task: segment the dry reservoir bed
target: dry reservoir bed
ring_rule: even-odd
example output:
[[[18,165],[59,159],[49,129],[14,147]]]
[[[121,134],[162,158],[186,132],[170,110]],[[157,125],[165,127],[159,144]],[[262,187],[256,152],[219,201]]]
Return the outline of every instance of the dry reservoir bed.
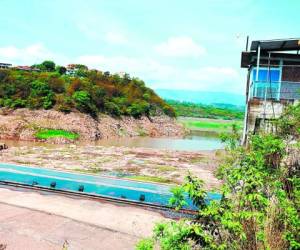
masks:
[[[221,183],[212,175],[218,163],[215,151],[192,152],[174,151],[143,148],[111,147],[83,145],[60,145],[40,144],[28,145],[24,144],[16,145],[8,142],[9,148],[0,152],[0,161],[4,162],[43,167],[100,175],[115,175],[119,177],[145,181],[151,181],[163,183],[182,183],[188,171],[204,180],[206,187],[209,189],[216,187]]]

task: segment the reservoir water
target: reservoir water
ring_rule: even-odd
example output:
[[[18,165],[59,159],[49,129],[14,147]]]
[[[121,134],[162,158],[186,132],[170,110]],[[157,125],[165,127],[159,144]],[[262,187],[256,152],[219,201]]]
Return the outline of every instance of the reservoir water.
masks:
[[[225,148],[221,141],[215,133],[201,132],[194,132],[182,138],[157,138],[145,137],[123,138],[112,139],[106,140],[102,140],[95,143],[95,144],[105,146],[114,146],[137,147],[172,150],[189,151],[212,150],[220,149]]]
[[[147,137],[117,138],[105,139],[94,142],[75,142],[81,144],[95,145],[111,147],[112,146],[121,147],[123,146],[132,148],[137,147],[159,149],[173,150],[186,151],[195,151],[212,150],[223,149],[224,145],[223,144],[216,133],[195,131],[188,135],[183,138],[157,138]],[[40,142],[17,141],[11,140],[0,140],[5,143],[9,146],[34,146],[41,145],[45,146],[47,145],[51,146],[52,145]]]

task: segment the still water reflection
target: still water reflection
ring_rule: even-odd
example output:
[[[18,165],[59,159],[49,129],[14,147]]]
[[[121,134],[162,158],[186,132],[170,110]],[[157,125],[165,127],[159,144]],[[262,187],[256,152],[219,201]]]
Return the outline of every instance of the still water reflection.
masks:
[[[215,133],[201,132],[194,132],[183,138],[158,138],[144,137],[122,138],[117,138],[100,140],[96,142],[77,142],[78,144],[85,145],[91,145],[108,146],[106,147],[112,146],[137,147],[172,150],[188,151],[211,150],[221,149],[225,147]],[[56,145],[39,142],[13,141],[15,140],[0,140],[3,142],[7,143],[8,146],[41,146],[54,147],[58,145]]]
[[[184,138],[157,138],[145,137],[123,138],[115,139],[103,140],[96,142],[97,145],[108,146],[115,146],[136,147],[153,148],[157,149],[180,150],[188,151],[209,150],[213,150],[225,148],[218,137],[215,133],[199,132],[195,132],[188,135]]]

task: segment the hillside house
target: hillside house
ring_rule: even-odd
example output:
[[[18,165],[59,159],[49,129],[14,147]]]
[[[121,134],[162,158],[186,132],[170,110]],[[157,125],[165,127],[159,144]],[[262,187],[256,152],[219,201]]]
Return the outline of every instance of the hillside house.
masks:
[[[77,70],[78,72],[78,68],[76,64],[68,64],[66,68],[66,74],[72,76],[74,76],[76,72]]]
[[[0,63],[0,69],[7,69],[12,67],[12,64],[8,63]]]
[[[300,100],[300,57],[299,53],[300,47],[300,39],[281,39],[279,40],[265,40],[253,41],[249,51],[242,52],[241,59],[241,67],[248,69],[246,89],[246,108],[243,138],[243,143],[246,143],[248,134],[254,134],[260,130],[270,131],[276,129],[272,124],[271,121],[279,117],[283,111],[286,105],[296,102]]]
[[[30,66],[16,66],[12,68],[16,69],[14,70],[27,71],[34,71],[39,72],[40,70],[40,69]]]
[[[75,76],[77,72],[77,71],[81,70],[86,71],[88,70],[88,67],[84,65],[80,64],[68,64],[66,67],[66,74],[71,76]]]

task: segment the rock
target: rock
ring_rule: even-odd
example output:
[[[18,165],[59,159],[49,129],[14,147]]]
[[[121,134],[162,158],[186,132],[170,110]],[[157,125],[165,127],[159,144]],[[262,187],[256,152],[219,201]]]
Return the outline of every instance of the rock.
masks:
[[[3,150],[8,149],[8,146],[4,143],[0,143],[0,151]]]
[[[183,126],[177,123],[176,119],[163,115],[151,117],[151,118],[144,116],[138,119],[132,117],[124,116],[119,118],[115,118],[107,115],[101,114],[95,119],[90,116],[90,115],[78,112],[72,112],[68,114],[53,110],[30,110],[25,108],[7,111],[0,108],[0,138],[4,138],[24,140],[36,140],[35,135],[36,131],[41,128],[50,129],[60,129],[73,132],[80,135],[80,140],[94,141],[105,138],[122,137],[132,137],[149,135],[153,137],[182,137],[186,132]],[[70,143],[68,140],[60,139],[51,140],[51,143]]]
[[[50,138],[46,140],[48,142],[46,143],[57,144],[69,144],[73,142],[72,140],[62,137],[52,137],[54,138]]]

